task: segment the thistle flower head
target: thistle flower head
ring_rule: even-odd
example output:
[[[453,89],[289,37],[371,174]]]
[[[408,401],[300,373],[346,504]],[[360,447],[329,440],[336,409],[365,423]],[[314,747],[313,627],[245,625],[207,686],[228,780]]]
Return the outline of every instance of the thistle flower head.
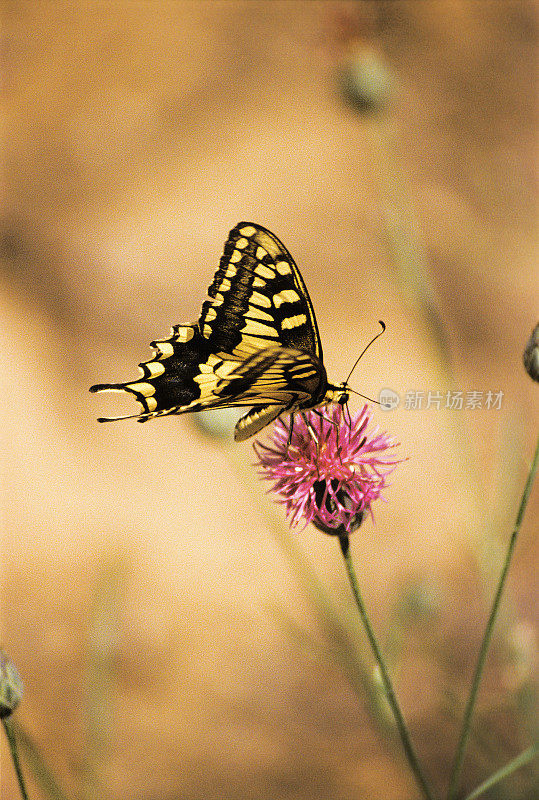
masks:
[[[401,460],[387,452],[398,444],[394,439],[371,424],[371,408],[366,404],[358,414],[345,417],[342,406],[334,403],[320,415],[312,411],[294,416],[291,439],[289,444],[290,423],[279,419],[275,425],[272,446],[256,442],[254,446],[263,477],[273,482],[272,492],[279,496],[279,502],[284,503],[291,526],[296,526],[301,519],[332,535],[346,536],[359,527],[365,514],[373,516],[372,503],[380,497],[387,484],[387,476]]]

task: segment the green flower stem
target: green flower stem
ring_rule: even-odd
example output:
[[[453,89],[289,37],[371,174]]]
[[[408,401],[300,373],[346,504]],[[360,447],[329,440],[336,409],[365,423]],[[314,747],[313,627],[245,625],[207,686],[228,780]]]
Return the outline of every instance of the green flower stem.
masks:
[[[39,789],[41,789],[42,795],[50,800],[69,800],[67,794],[60,788],[52,771],[46,762],[39,748],[19,721],[13,720],[12,725],[29,772],[32,776],[34,781]]]
[[[458,743],[450,780],[448,795],[448,800],[456,800],[464,755],[471,728],[471,721],[482,676],[487,653],[490,643],[502,595],[514,550],[536,473],[539,459],[539,437],[526,483],[505,558],[480,650],[464,715],[461,735]]]
[[[353,644],[356,639],[356,628],[351,629],[348,623],[336,607],[325,587],[297,542],[297,538],[276,514],[271,506],[260,496],[259,485],[252,477],[252,470],[247,471],[244,462],[229,448],[228,452],[232,466],[237,474],[251,491],[251,495],[272,532],[275,539],[285,555],[302,590],[310,602],[320,627],[335,646],[335,660],[346,675],[355,693],[362,698],[367,697],[367,708],[375,722],[385,731],[389,727],[385,705],[382,710],[379,694],[374,686],[366,665]]]
[[[426,800],[434,800],[434,796],[423,774],[401,711],[381,652],[373,631],[360,591],[357,578],[351,557],[349,545],[349,537],[341,536],[339,540],[350,583],[363,625],[380,671],[381,677],[387,698],[393,713],[406,757],[420,789]]]
[[[21,795],[24,800],[28,800],[28,796],[23,776],[18,754],[17,741],[10,722],[7,717],[3,717],[2,721],[9,744],[10,752],[17,778]]]
[[[464,800],[475,800],[499,782],[512,774],[521,767],[531,762],[537,756],[538,752],[537,747],[532,745],[526,750],[503,767],[498,770],[494,773],[485,781],[468,795]]]

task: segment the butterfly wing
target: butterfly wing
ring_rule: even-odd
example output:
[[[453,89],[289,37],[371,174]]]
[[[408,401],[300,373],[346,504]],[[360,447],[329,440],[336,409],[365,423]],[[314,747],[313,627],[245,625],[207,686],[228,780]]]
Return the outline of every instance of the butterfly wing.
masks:
[[[117,391],[133,395],[141,404],[142,412],[135,417],[142,422],[153,417],[211,408],[247,405],[260,407],[243,418],[257,417],[259,429],[288,408],[313,405],[324,392],[326,381],[319,335],[311,302],[296,264],[282,243],[267,229],[252,223],[240,223],[230,232],[216,275],[208,290],[210,299],[204,303],[198,324],[174,327],[169,338],[151,343],[157,352],[152,359],[139,365],[143,376],[131,382],[93,385],[91,391]],[[243,439],[255,432],[255,422],[248,420],[243,427]],[[100,418],[107,421],[126,417]]]
[[[150,360],[139,364],[140,377],[130,382],[99,384],[91,387],[90,392],[118,392],[134,396],[142,406],[141,414],[99,418],[102,422],[135,417],[141,422],[156,416],[179,413],[201,407],[209,407],[212,403],[211,381],[207,382],[209,373],[217,380],[212,367],[221,365],[222,360],[214,359],[213,363],[207,342],[201,335],[197,324],[173,326],[170,337],[150,343],[156,352]]]
[[[276,236],[266,229],[253,223],[241,222],[230,232],[216,275],[208,290],[211,299],[204,303],[199,325],[202,335],[209,340],[211,352],[242,361],[257,351],[272,346],[292,348],[309,352],[322,361],[322,350],[314,311],[305,285],[292,256]]]
[[[259,431],[286,410],[291,412],[314,405],[318,402],[318,394],[321,383],[321,375],[324,376],[323,385],[325,385],[325,369],[316,357],[306,352],[287,348],[268,348],[258,352],[242,363],[217,385],[216,391],[225,401],[227,397],[241,398],[242,404],[246,403],[254,407],[238,421],[235,430],[235,441],[243,441]]]

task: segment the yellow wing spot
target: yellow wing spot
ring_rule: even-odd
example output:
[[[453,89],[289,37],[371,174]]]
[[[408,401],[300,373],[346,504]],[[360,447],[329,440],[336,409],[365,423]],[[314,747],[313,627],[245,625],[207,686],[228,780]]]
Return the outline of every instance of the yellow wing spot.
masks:
[[[246,248],[247,247],[249,243],[248,239],[244,238],[239,238],[236,243],[236,247],[238,250],[242,250]]]
[[[250,299],[250,303],[265,308],[271,308],[271,298],[259,292],[252,292]]]
[[[212,370],[208,370],[206,365],[199,365],[205,367],[205,369],[200,371],[193,379],[196,382],[200,384],[202,383],[206,384],[211,382],[215,383],[217,379],[215,374]]]
[[[274,270],[263,264],[259,264],[254,270],[256,274],[262,277],[270,280],[274,278],[275,274]]]
[[[242,257],[242,253],[239,250],[235,249],[232,253],[229,259],[229,261],[233,264],[239,262]]]
[[[130,384],[126,384],[126,389],[130,390],[143,395],[145,398],[149,397],[155,393],[155,388],[152,384],[145,382],[137,382]]]
[[[160,342],[155,341],[155,348],[157,352],[160,359],[165,359],[171,357],[174,353],[174,348],[172,344],[168,341],[164,340]]]
[[[213,373],[213,369],[211,365],[205,362],[206,363],[201,363],[197,366],[199,366],[199,372],[204,374],[209,373]]]
[[[257,259],[261,260],[267,255],[267,251],[262,247],[258,246],[255,254]]]
[[[274,326],[269,326],[259,322],[253,320],[247,319],[245,325],[241,330],[249,335],[271,335],[274,339],[277,333]]]
[[[214,372],[212,371],[208,372],[201,372],[195,376],[194,376],[193,380],[206,390],[211,390],[210,387],[215,387],[217,382],[217,378]]]
[[[268,340],[249,335],[249,340],[244,340],[234,349],[233,354],[240,357],[246,357],[251,355],[257,351],[268,347]]]
[[[203,331],[204,336],[209,337],[212,333],[212,327],[208,324],[204,324]]]
[[[234,361],[223,361],[219,367],[215,370],[215,374],[220,378],[223,378],[230,374],[233,370],[237,368],[238,364]]]
[[[266,281],[258,277],[255,277],[252,286],[255,288],[264,288],[266,285]]]
[[[284,275],[290,274],[291,270],[289,264],[284,261],[280,261],[276,263],[276,268],[279,273],[279,274]]]
[[[244,226],[244,227],[240,229],[240,233],[244,236],[248,237],[252,236],[256,233],[256,229],[252,226]]]
[[[171,333],[177,341],[182,343],[186,343],[192,339],[194,335],[194,328],[191,326],[180,326],[177,330],[171,329]]]
[[[283,320],[281,325],[283,329],[292,329],[300,326],[307,323],[307,318],[305,314],[301,314],[286,318]]]
[[[272,322],[274,321],[273,315],[251,304],[250,305],[247,314],[247,318],[259,319],[262,320]]]
[[[231,283],[229,279],[228,278],[224,278],[221,283],[219,287],[220,292],[224,292],[228,291],[231,287]]]
[[[309,370],[301,371],[296,372],[296,371],[293,372],[295,380],[296,379],[303,379],[307,378],[316,374],[316,371],[313,369]]]
[[[198,363],[199,374],[194,377],[194,380],[199,383],[207,384],[212,382],[215,383],[217,379],[216,376],[216,368],[221,368],[223,364],[223,360],[214,354],[210,354],[208,357],[206,362]]]
[[[157,377],[161,375],[165,372],[165,368],[163,364],[157,361],[152,361],[145,364],[147,370],[152,378]]]
[[[210,322],[215,319],[217,315],[217,311],[214,307],[210,307],[206,315],[206,321]]]
[[[227,278],[231,278],[235,276],[237,272],[237,268],[232,265],[229,265],[225,273],[225,277]]]
[[[120,393],[125,394],[126,392],[126,387],[122,386],[120,387],[108,387],[100,389],[97,391],[104,393]]]
[[[291,303],[300,301],[300,297],[296,291],[292,289],[288,289],[280,292],[273,297],[273,301],[276,308],[279,308],[282,304],[287,303]]]
[[[157,402],[155,398],[153,397],[148,397],[146,400],[146,405],[149,412],[150,412],[154,411],[157,407]]]
[[[217,292],[215,297],[213,300],[213,305],[216,306],[222,305],[224,301],[224,297],[221,293]]]

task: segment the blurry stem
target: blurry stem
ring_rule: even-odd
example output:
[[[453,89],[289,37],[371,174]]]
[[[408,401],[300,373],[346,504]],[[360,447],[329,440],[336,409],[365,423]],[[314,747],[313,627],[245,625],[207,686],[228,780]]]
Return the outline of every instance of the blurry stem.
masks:
[[[454,386],[454,379],[447,337],[442,320],[438,311],[435,287],[431,278],[427,256],[410,197],[409,181],[398,161],[394,144],[395,132],[389,123],[381,122],[376,128],[377,145],[372,151],[380,153],[376,171],[379,178],[380,202],[388,245],[402,288],[407,293],[409,299],[418,309],[430,338],[434,342],[441,357],[441,364],[447,386]]]
[[[40,750],[24,728],[19,724],[12,723],[27,765],[28,769],[37,785],[41,790],[43,795],[52,800],[68,800],[67,796],[58,784],[56,778],[44,758]]]
[[[349,545],[349,537],[341,536],[339,540],[354,598],[372,650],[378,665],[387,700],[392,710],[407,760],[425,799],[434,800],[434,796],[423,774],[393,688],[390,677],[368,616],[361,594],[357,578],[351,557]]]
[[[17,778],[19,787],[23,800],[28,800],[28,796],[25,785],[18,754],[17,741],[11,724],[7,717],[3,717],[2,721],[9,744],[10,752]]]
[[[317,613],[319,623],[330,638],[337,644],[339,651],[337,658],[355,693],[362,699],[367,698],[367,706],[375,721],[383,728],[388,729],[386,718],[380,706],[378,694],[367,668],[353,646],[354,637],[350,635],[347,625],[333,603],[325,588],[313,570],[309,562],[294,540],[289,531],[281,526],[275,530],[275,537],[293,568],[303,588]]]
[[[251,491],[251,496],[271,530],[275,539],[292,568],[297,581],[311,604],[319,624],[329,638],[336,642],[339,651],[338,662],[346,675],[355,693],[361,698],[367,697],[367,707],[372,717],[383,730],[387,732],[388,726],[386,709],[381,707],[380,698],[369,672],[360,655],[355,649],[356,627],[350,630],[347,622],[339,611],[324,585],[318,576],[288,527],[285,527],[271,510],[266,501],[261,498],[258,486],[252,478],[252,472],[245,469],[244,462],[238,459],[229,449],[228,454],[236,473]]]
[[[498,770],[494,773],[485,781],[468,795],[464,800],[475,800],[495,785],[509,776],[519,769],[532,761],[537,756],[538,750],[536,746],[532,745],[526,750],[503,767]]]
[[[409,179],[399,162],[394,142],[397,133],[389,121],[382,121],[375,127],[372,153],[379,155],[376,167],[379,183],[380,201],[388,246],[402,288],[421,316],[426,333],[436,349],[436,362],[447,391],[454,391],[456,386],[451,357],[443,321],[439,313],[435,287],[431,276],[427,255],[414,211],[409,186]],[[449,415],[452,426],[456,450],[460,457],[457,461],[458,467],[462,472],[462,491],[470,495],[482,529],[487,530],[488,516],[484,501],[485,494],[482,475],[472,448],[470,436],[461,421],[463,415]],[[491,585],[486,582],[484,555],[480,551],[478,559],[482,570],[485,589]]]
[[[461,734],[458,744],[452,770],[448,794],[448,800],[455,800],[457,793],[464,755],[471,728],[471,722],[488,650],[492,636],[493,630],[512,557],[536,473],[539,459],[539,436],[534,455],[520,504],[515,523],[498,583],[491,610],[480,649],[469,697],[465,709]]]

